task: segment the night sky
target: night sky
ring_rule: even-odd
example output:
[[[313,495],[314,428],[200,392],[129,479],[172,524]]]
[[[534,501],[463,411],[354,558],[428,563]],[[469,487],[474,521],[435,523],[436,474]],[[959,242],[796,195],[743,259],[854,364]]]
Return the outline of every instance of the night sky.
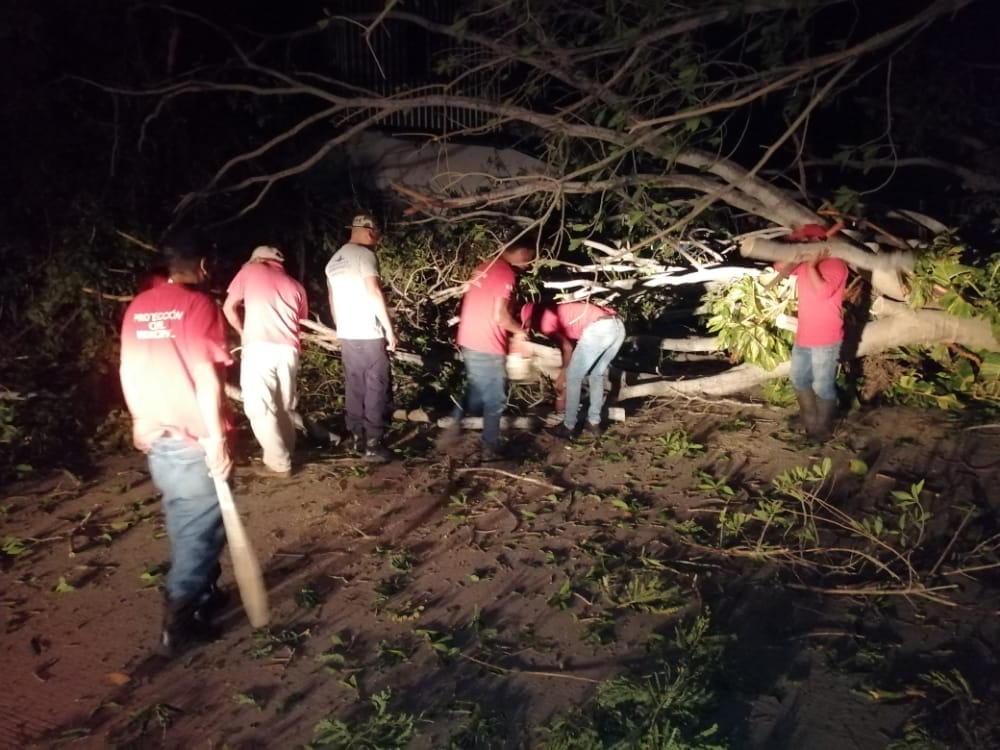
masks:
[[[167,12],[140,3],[15,0],[6,4],[0,30],[5,61],[0,67],[0,85],[7,94],[2,129],[9,147],[7,175],[15,201],[8,208],[7,224],[36,235],[42,225],[50,226],[86,193],[98,208],[164,221],[178,196],[198,183],[232,153],[224,148],[256,142],[252,121],[264,118],[251,112],[241,123],[223,103],[201,98],[195,106],[179,106],[151,126],[141,151],[138,147],[139,128],[152,103],[147,99],[115,99],[78,79],[136,88],[153,86],[169,79],[171,73],[220,62],[228,53],[216,33],[189,23],[177,24]],[[1000,2],[979,0],[950,19],[944,18],[914,39],[894,58],[891,78],[893,105],[899,108],[894,134],[920,140],[898,144],[1000,176],[1000,156],[996,135],[1000,130]],[[300,28],[328,6],[339,12],[364,6],[363,0],[346,3],[188,3],[246,40],[248,29],[273,34]],[[836,105],[836,116],[812,128],[811,137],[828,148],[872,135],[861,100],[884,97],[888,77],[884,65]],[[928,173],[914,173],[880,196],[946,209],[953,204],[954,181]],[[902,14],[916,2],[881,4],[878,12],[858,20],[853,12],[829,11],[833,32],[839,23],[881,25],[886,14]],[[434,4],[410,2],[403,9],[411,10]],[[873,56],[869,65],[885,57]]]

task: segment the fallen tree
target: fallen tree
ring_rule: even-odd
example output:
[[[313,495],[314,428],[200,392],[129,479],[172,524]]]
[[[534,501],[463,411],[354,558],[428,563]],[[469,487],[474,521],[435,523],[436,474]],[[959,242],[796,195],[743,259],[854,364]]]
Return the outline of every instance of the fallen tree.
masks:
[[[230,51],[227,59],[200,66],[157,88],[139,89],[101,84],[107,92],[154,99],[150,121],[189,97],[241,97],[274,116],[275,129],[254,148],[228,157],[204,184],[185,195],[176,209],[182,214],[224,196],[246,197],[237,217],[259,206],[276,184],[325,165],[328,157],[376,129],[430,113],[443,129],[413,140],[413,156],[374,181],[395,189],[409,220],[478,227],[503,217],[517,227],[496,243],[535,242],[561,278],[538,278],[550,294],[617,304],[634,321],[664,313],[666,288],[697,285],[716,301],[692,313],[711,316],[720,349],[746,367],[678,387],[727,394],[779,372],[791,338],[775,321],[791,319],[790,289],[785,281],[763,291],[754,279],[767,269],[740,263],[733,250],[742,246],[745,259],[775,261],[802,252],[775,239],[810,224],[823,227],[861,205],[835,205],[809,188],[828,165],[809,140],[829,104],[862,83],[861,67],[875,68],[974,0],[924,0],[904,16],[870,16],[817,53],[809,35],[840,12],[863,13],[840,1],[755,0],[747,3],[636,4],[611,17],[593,0],[484,1],[473,12],[457,5],[443,18],[389,4],[380,12],[324,17],[292,34],[238,36],[186,11],[167,10],[186,23],[208,25]],[[921,273],[923,247],[880,230],[868,237],[847,228],[810,249],[827,249],[870,279],[874,295],[859,353],[942,342],[995,353],[996,299],[956,287],[954,277]],[[362,85],[334,70],[303,71],[286,65],[298,47],[316,40],[363,41],[374,72]],[[530,152],[517,169],[463,167],[469,140],[485,136]],[[408,33],[431,39],[437,52],[421,75],[399,67],[395,40]],[[764,147],[749,167],[733,157],[751,117]],[[464,290],[465,277],[444,284],[445,263],[427,295],[436,303],[453,302]],[[410,278],[394,280],[388,261],[383,270],[392,290],[405,289],[409,306],[415,297]],[[537,353],[535,369],[552,375],[552,355]],[[296,101],[286,120],[269,101]],[[565,250],[588,253],[592,261],[568,263]],[[724,293],[732,289],[745,295],[727,308]],[[650,392],[654,384],[644,383],[620,395]],[[883,298],[906,302],[912,310],[890,307]],[[761,105],[780,98],[780,114]]]
[[[883,299],[876,302],[872,311],[886,315],[865,325],[855,356],[861,357],[882,353],[898,347],[911,346],[925,347],[940,344],[956,344],[981,351],[1000,352],[1000,343],[993,334],[991,321],[982,318],[962,319],[934,310],[915,310]],[[741,364],[723,373],[690,380],[648,380],[632,385],[622,382],[617,391],[617,400],[676,395],[725,396],[749,390],[769,380],[788,376],[790,363],[784,362],[771,370],[752,364]]]

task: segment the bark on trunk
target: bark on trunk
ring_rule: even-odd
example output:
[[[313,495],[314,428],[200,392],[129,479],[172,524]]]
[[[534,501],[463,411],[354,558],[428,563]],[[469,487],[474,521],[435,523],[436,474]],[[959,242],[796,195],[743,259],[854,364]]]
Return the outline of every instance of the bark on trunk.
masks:
[[[872,253],[844,241],[830,240],[805,243],[794,243],[751,237],[741,243],[740,252],[743,257],[761,260],[776,261],[787,263],[795,262],[797,255],[802,252],[825,251],[834,257],[840,258],[855,268],[871,271],[912,272],[915,264],[915,255],[911,252]]]
[[[743,257],[774,262],[794,263],[801,251],[827,251],[831,256],[840,258],[857,270],[865,270],[871,272],[871,284],[877,293],[901,300],[907,299],[907,291],[900,279],[900,273],[911,273],[915,265],[915,255],[911,252],[871,253],[843,241],[832,240],[806,243],[791,243],[752,237],[740,243],[740,252]]]
[[[944,343],[955,343],[971,349],[1000,352],[1000,343],[994,335],[990,321],[982,318],[957,318],[942,311],[928,310],[912,310],[905,305],[878,298],[872,306],[873,314],[886,316],[865,325],[856,356],[867,356],[900,346],[929,346]],[[691,380],[677,381],[657,380],[628,385],[623,382],[617,394],[617,402],[635,398],[680,395],[724,396],[746,390],[774,378],[788,376],[790,364],[786,362],[769,371],[755,365],[743,364],[716,375]]]

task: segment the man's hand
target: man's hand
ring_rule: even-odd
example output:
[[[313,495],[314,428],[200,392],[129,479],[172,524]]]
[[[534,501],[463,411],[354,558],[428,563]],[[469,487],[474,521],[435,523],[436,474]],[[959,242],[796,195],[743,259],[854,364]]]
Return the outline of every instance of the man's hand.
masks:
[[[206,463],[211,476],[224,480],[228,479],[233,469],[233,463],[225,438],[199,438],[199,443],[206,452]]]
[[[395,334],[392,329],[385,330],[386,349],[390,352],[394,352],[397,346],[397,339]]]
[[[566,401],[566,367],[561,368],[557,377],[554,382],[554,386],[556,391],[555,408],[555,412],[564,412]]]
[[[814,255],[810,261],[811,265],[815,266],[822,260],[830,257],[830,253],[828,249],[824,248],[816,251]]]
[[[796,251],[792,264],[797,265],[801,263],[807,263],[811,265],[816,265],[822,260],[830,257],[830,251],[826,248],[811,248],[805,247]]]
[[[792,263],[793,267],[802,263],[813,263],[818,253],[817,249],[812,249],[806,247],[799,249],[797,249],[793,257]]]

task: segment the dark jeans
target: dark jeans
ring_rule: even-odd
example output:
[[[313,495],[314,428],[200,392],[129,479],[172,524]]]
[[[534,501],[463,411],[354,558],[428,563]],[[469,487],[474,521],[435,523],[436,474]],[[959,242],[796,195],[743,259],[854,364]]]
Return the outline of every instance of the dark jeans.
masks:
[[[368,440],[380,440],[386,431],[391,377],[389,361],[385,339],[340,339],[346,385],[345,404],[345,419],[347,428],[352,435],[362,435]]]
[[[475,413],[481,410],[483,418],[482,444],[495,449],[499,441],[501,417],[506,403],[506,379],[505,356],[474,351],[463,347],[462,351],[467,378],[467,390],[462,404],[456,406],[452,416],[457,420],[461,419],[465,410]]]
[[[225,535],[213,479],[209,476],[205,451],[196,443],[178,438],[162,437],[154,442],[148,454],[148,461],[153,483],[161,493],[171,551],[171,565],[166,580],[166,588],[169,599],[175,602],[189,601],[201,595],[216,581],[219,571],[219,557],[225,541]]]

